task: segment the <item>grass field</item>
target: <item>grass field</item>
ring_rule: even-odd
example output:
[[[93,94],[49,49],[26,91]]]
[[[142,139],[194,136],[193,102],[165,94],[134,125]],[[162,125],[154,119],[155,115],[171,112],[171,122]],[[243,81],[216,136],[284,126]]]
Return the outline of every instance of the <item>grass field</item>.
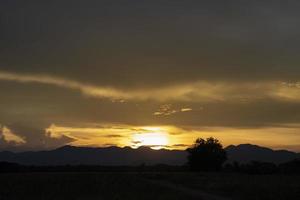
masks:
[[[202,199],[208,199],[205,197],[200,197],[202,191],[208,193],[234,199],[269,199],[275,200],[300,199],[300,176],[274,175],[253,175],[220,173],[201,173],[197,174],[189,173],[111,173],[98,173],[22,173],[0,174],[0,200],[13,199],[19,200],[26,199],[52,200],[69,199],[75,200],[104,199],[112,200],[117,199],[132,200],[137,199],[154,200],[159,200]]]
[[[190,173],[158,173],[156,174],[144,174],[148,179],[159,180],[167,181],[178,186],[204,191],[221,196],[228,197],[232,199],[253,200],[257,199],[270,200],[279,200],[296,199],[300,199],[300,175],[282,175],[278,174],[270,175],[253,175],[233,173],[200,173],[196,174]]]

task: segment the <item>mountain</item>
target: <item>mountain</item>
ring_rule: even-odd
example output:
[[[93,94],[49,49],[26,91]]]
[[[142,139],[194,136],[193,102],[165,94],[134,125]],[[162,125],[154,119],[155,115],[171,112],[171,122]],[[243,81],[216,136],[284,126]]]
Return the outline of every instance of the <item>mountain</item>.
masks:
[[[146,164],[150,165],[159,164],[182,165],[186,162],[186,151],[168,150],[163,149],[161,150],[154,150],[148,147],[141,147],[137,149],[133,149],[129,147],[120,148],[120,147],[93,148],[89,147],[83,147],[65,146],[54,150],[47,151],[27,152],[15,153],[4,151],[6,152],[0,152],[0,161],[12,162],[27,165],[78,165],[82,164],[89,165],[100,165],[107,166],[128,165],[130,166],[135,165]]]
[[[236,146],[232,145],[229,146],[224,149],[228,152],[227,153],[229,162],[236,161],[243,163],[246,163],[254,160],[257,161],[269,162],[276,163],[276,164],[286,162],[297,158],[299,159],[300,158],[300,154],[298,153],[293,152],[285,150],[273,150],[268,148],[250,144],[241,144]]]
[[[128,147],[121,148],[119,147],[109,147],[101,148],[83,147],[65,146],[54,150],[44,151],[38,151],[34,152],[32,151],[16,153],[6,151],[0,152],[0,161],[4,161],[26,165],[78,165],[82,164],[87,165],[118,166],[123,165],[134,166],[142,164],[153,165],[157,164],[180,165],[187,163],[187,153],[184,151],[160,149],[162,150],[154,150],[148,147],[142,147],[135,149]],[[278,163],[286,162],[300,157],[300,155],[296,153],[284,150],[279,150],[277,151],[267,148],[249,144],[242,144],[237,146],[231,145],[225,148],[228,154],[229,162],[236,161],[244,163],[254,160],[259,161]]]

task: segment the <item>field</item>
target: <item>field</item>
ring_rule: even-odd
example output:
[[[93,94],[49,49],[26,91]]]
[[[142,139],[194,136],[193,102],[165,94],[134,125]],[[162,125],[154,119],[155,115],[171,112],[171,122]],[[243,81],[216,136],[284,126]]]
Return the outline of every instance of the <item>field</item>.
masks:
[[[300,199],[300,176],[278,175],[253,175],[222,173],[193,173],[179,172],[175,173],[135,172],[120,173],[116,172],[111,173],[107,172],[104,173],[97,172],[93,173],[20,173],[0,174],[0,200],[13,199],[24,199],[53,200],[68,199],[77,200],[81,199],[88,200],[104,199],[113,200],[122,199],[135,200],[133,199],[157,200],[204,199],[214,199],[218,200],[227,199],[241,199],[245,200],[256,199],[284,200],[293,199]]]

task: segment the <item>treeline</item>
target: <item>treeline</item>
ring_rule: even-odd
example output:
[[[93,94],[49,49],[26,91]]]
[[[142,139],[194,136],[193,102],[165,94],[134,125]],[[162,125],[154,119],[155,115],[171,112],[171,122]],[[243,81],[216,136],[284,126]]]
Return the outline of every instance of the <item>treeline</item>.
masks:
[[[254,161],[245,164],[241,164],[237,162],[230,163],[226,162],[228,158],[227,153],[218,139],[211,137],[206,139],[198,138],[195,142],[193,146],[187,149],[188,155],[188,165],[190,170],[195,171],[215,171],[236,172],[252,174],[263,174],[286,173],[284,174],[293,173],[300,173],[300,159],[293,160],[288,162],[277,165],[273,163],[266,162]]]
[[[89,165],[68,165],[46,166],[25,165],[21,165],[16,163],[4,162],[0,162],[0,173],[10,173],[10,172],[14,173],[39,172],[146,172],[147,171],[152,172],[170,172],[187,171],[189,167],[185,166],[174,166],[161,164],[153,165],[147,165],[143,164],[134,166],[111,166]]]
[[[134,166],[108,166],[86,165],[72,165],[50,166],[32,166],[22,165],[14,163],[4,162],[0,162],[0,173],[15,173],[38,172],[187,172],[191,169],[187,166],[174,166],[161,164],[157,165],[143,165],[145,164]],[[245,164],[241,164],[237,162],[229,163],[225,164],[220,172],[232,172],[252,174],[300,174],[300,160],[292,160],[292,161],[284,163],[277,165],[273,163],[265,162],[254,161]]]
[[[276,165],[276,164],[268,162],[265,162],[253,161],[249,163],[241,164],[237,162],[229,163],[224,165],[223,170],[223,171],[230,172],[237,172],[251,174],[273,174],[277,173],[288,174],[296,174],[294,173],[300,174],[300,159],[297,159],[284,163]]]

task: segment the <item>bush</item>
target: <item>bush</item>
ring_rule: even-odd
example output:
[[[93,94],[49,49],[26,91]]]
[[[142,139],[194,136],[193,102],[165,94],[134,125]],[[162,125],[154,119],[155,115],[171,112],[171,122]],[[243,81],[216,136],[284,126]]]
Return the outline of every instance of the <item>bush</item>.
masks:
[[[198,138],[195,142],[195,143],[192,147],[187,149],[188,154],[189,152],[188,159],[188,163],[192,171],[217,171],[221,169],[223,164],[227,159],[227,155],[220,142],[216,139],[212,137],[211,137],[206,139]]]

